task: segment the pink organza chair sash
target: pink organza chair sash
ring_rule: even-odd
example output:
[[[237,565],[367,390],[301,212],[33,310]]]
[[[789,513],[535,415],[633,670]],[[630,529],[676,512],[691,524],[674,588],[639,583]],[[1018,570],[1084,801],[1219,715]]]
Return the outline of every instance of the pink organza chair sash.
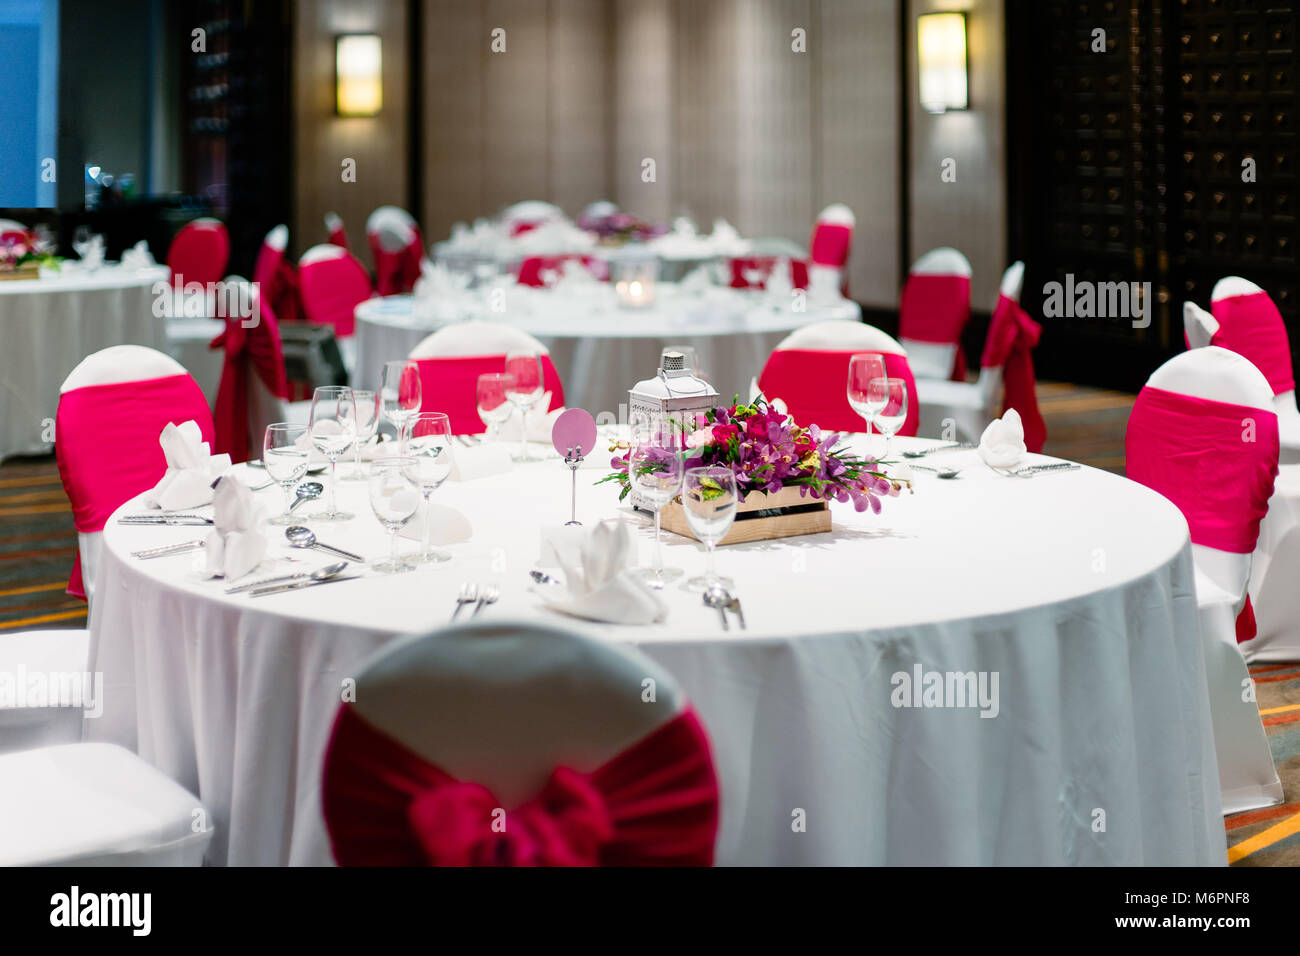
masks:
[[[965,359],[960,344],[961,335],[970,317],[970,278],[964,275],[911,274],[905,283],[900,302],[900,337],[920,342],[957,345],[955,363],[952,375],[953,380],[963,380],[965,375]]]
[[[390,251],[383,248],[378,234],[369,234],[368,239],[375,267],[377,292],[381,296],[410,293],[421,275],[420,266],[423,245],[420,230],[412,226],[414,233],[409,243],[400,250]]]
[[[367,722],[349,703],[338,711],[325,759],[322,805],[335,859],[342,866],[559,866],[712,865],[718,818],[718,788],[707,737],[693,711],[688,709],[588,774],[558,766],[538,795],[505,815],[501,830],[498,798],[480,784],[458,780]]]
[[[202,391],[188,374],[91,386],[65,392],[60,398],[56,416],[56,454],[60,475],[71,503],[75,528],[82,533],[100,532],[110,515],[126,501],[156,485],[166,470],[166,462],[158,440],[166,424],[197,421],[204,440],[212,443],[214,435],[212,418]],[[78,558],[73,570],[69,592],[84,597]]]
[[[339,337],[351,336],[355,330],[355,307],[373,295],[370,278],[358,261],[348,253],[335,259],[326,259],[303,264],[299,271],[299,289],[304,313],[310,322],[331,325]]]
[[[481,434],[486,428],[477,412],[476,397],[477,380],[480,375],[504,371],[505,354],[480,356],[452,356],[421,358],[415,360],[420,372],[422,403],[423,410],[444,412],[448,415],[454,434]],[[561,380],[549,356],[542,356],[544,390],[551,392],[550,410],[564,407],[564,395]]]
[[[210,348],[224,350],[224,361],[214,414],[216,441],[213,447],[215,453],[229,453],[234,463],[247,461],[257,449],[252,447],[249,431],[249,402],[250,372],[255,371],[272,395],[287,400],[288,391],[281,339],[275,314],[266,303],[259,300],[260,320],[255,326],[245,328],[241,317],[226,317],[226,329],[211,341]]]
[[[751,288],[764,289],[778,259],[773,256],[750,256],[730,259],[731,288]],[[791,259],[790,264],[790,279],[794,289],[804,289],[808,288],[808,263],[800,259]],[[761,274],[760,278],[754,279],[755,274]]]
[[[1035,374],[1032,353],[1041,336],[1041,325],[1032,319],[1015,300],[1005,295],[1000,295],[992,317],[981,360],[982,368],[1003,368],[1004,397],[1003,410],[1014,407],[1021,417],[1024,428],[1026,447],[1033,452],[1040,452],[1046,439],[1046,428],[1037,402]]]
[[[813,264],[837,268],[843,268],[847,262],[852,239],[853,230],[849,225],[838,223],[818,222],[814,228],[810,243],[810,260]]]
[[[805,426],[815,424],[827,431],[865,431],[865,421],[849,404],[846,393],[850,357],[873,349],[829,350],[784,349],[772,352],[759,378],[760,389],[769,400],[780,398],[798,425]],[[919,408],[914,377],[905,355],[882,352],[887,376],[905,379],[909,403],[906,418],[898,435],[915,436],[919,425]]]
[[[1279,453],[1277,414],[1254,407],[1224,403],[1147,386],[1140,392],[1130,416],[1126,438],[1126,472],[1128,477],[1158,492],[1174,503],[1187,519],[1193,543],[1225,552],[1248,554],[1253,552],[1274,485]]]
[[[1246,357],[1262,372],[1273,388],[1275,395],[1295,389],[1295,381],[1287,330],[1279,311],[1269,295],[1261,290],[1255,293],[1221,299],[1212,303],[1212,314],[1219,324],[1219,330],[1211,337],[1211,344],[1226,348]]]
[[[177,234],[168,250],[167,263],[172,272],[172,283],[177,286],[196,282],[204,284],[218,281],[224,276],[229,257],[229,237],[225,226],[220,223],[191,222],[184,226]]]

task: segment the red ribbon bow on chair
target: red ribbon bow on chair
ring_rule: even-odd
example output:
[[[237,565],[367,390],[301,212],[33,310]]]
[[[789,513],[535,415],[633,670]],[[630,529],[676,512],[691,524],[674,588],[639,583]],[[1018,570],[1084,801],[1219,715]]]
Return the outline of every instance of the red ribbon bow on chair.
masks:
[[[281,342],[275,320],[265,305],[261,304],[260,322],[250,327],[245,327],[242,317],[230,316],[225,318],[226,328],[208,344],[210,349],[224,349],[224,362],[214,413],[216,453],[229,453],[235,464],[249,459],[249,365],[253,366],[268,389],[276,398],[287,398],[287,387]]]
[[[335,858],[340,865],[540,866],[545,865],[711,865],[718,818],[718,790],[707,739],[692,710],[687,709],[587,774],[565,767],[555,768],[538,796],[507,812],[485,786],[453,777],[376,728],[345,703],[338,712],[324,764],[323,809]]]
[[[436,866],[590,866],[599,864],[600,852],[615,832],[602,796],[583,775],[562,766],[554,771],[540,795],[507,814],[487,788],[475,783],[455,782],[431,788],[416,796],[408,808],[408,820],[429,863]]]
[[[1020,415],[1024,429],[1026,447],[1032,452],[1040,452],[1046,439],[1046,427],[1037,403],[1035,374],[1032,353],[1041,336],[1042,327],[1025,312],[1017,302],[1006,296],[1000,296],[992,319],[981,363],[982,367],[1003,367],[1004,394],[1003,411],[1014,407]]]

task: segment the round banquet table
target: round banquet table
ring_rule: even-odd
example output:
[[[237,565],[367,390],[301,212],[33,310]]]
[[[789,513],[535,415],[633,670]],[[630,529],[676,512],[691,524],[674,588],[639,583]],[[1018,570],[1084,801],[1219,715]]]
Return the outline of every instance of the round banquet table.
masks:
[[[33,279],[0,281],[0,460],[10,455],[49,453],[53,440],[53,426],[62,382],[83,357],[112,345],[137,344],[164,350],[166,343],[164,320],[154,315],[152,285],[170,278],[166,266],[137,270],[110,263],[91,273],[74,263],[65,263],[62,271]]]
[[[655,374],[665,345],[692,345],[708,379],[722,397],[748,396],[752,379],[756,379],[772,349],[794,328],[826,319],[861,319],[858,303],[841,298],[824,305],[809,299],[803,311],[795,311],[787,301],[779,308],[762,292],[714,287],[697,294],[680,290],[673,283],[659,283],[655,305],[638,309],[619,308],[608,285],[592,282],[565,289],[537,289],[513,285],[502,286],[501,311],[493,311],[484,292],[453,293],[433,299],[396,296],[368,300],[356,307],[356,378],[362,388],[376,389],[384,362],[405,357],[427,334],[465,317],[504,321],[537,337],[547,348],[564,385],[566,406],[584,408],[596,416],[607,411],[617,421],[627,420],[620,412],[630,386]]]
[[[327,864],[331,856],[320,808],[321,761],[343,682],[395,636],[444,627],[462,581],[499,582],[502,597],[483,615],[563,621],[597,639],[634,645],[675,674],[711,736],[722,799],[717,861],[724,864],[1018,864],[1223,865],[1226,854],[1187,526],[1173,504],[1140,485],[1092,468],[1015,479],[990,471],[969,450],[942,455],[965,472],[955,481],[916,473],[916,493],[887,500],[879,517],[836,504],[830,533],[725,547],[718,555],[719,571],[734,578],[750,629],[725,632],[698,596],[669,585],[667,621],[650,627],[586,622],[545,610],[527,574],[539,561],[541,530],[569,518],[569,472],[558,459],[522,465],[505,474],[443,485],[435,499],[470,519],[470,539],[447,547],[453,560],[399,575],[376,575],[267,597],[227,596],[220,581],[202,580],[188,554],[140,562],[130,551],[197,537],[195,528],[107,525],[91,623],[91,670],[104,673],[103,714],[85,722],[87,737],[127,745],[200,797],[218,825],[208,861],[217,864]],[[981,708],[901,706],[899,675],[981,673],[998,687]],[[343,482],[339,500],[358,517],[344,524],[315,523],[320,539],[373,557],[387,553],[387,538],[369,512],[364,483]],[[620,513],[639,523],[641,557],[652,554],[650,522],[618,504],[615,487],[579,481],[578,516],[588,523]],[[697,574],[705,565],[701,545],[665,535],[666,562]],[[275,530],[270,556],[257,575],[284,571],[289,553]],[[329,563],[327,555],[293,551],[311,558],[294,570]],[[275,488],[259,493],[273,510],[282,500]]]

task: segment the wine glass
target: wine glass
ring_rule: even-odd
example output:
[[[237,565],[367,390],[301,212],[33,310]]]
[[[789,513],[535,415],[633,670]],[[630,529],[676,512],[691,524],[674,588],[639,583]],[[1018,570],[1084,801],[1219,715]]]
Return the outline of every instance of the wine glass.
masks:
[[[347,450],[356,437],[356,405],[353,391],[350,387],[338,386],[323,386],[316,388],[313,395],[308,428],[311,439],[316,448],[328,457],[330,464],[330,485],[327,511],[312,515],[317,519],[335,521],[350,520],[355,515],[339,511],[336,506],[337,458]]]
[[[430,540],[432,522],[429,507],[430,496],[450,476],[454,463],[451,426],[448,415],[438,412],[420,412],[405,421],[403,439],[409,461],[408,475],[423,497],[425,504],[422,550],[410,559],[414,563],[435,563],[449,560],[450,555],[432,548]]]
[[[381,524],[390,533],[390,552],[388,560],[370,565],[378,573],[396,573],[410,570],[411,566],[400,559],[398,553],[398,533],[418,510],[421,498],[420,493],[410,474],[415,461],[408,457],[385,457],[376,459],[371,463],[369,477],[369,497],[372,510]]]
[[[665,582],[676,579],[683,573],[681,568],[664,568],[661,539],[661,509],[680,492],[683,478],[685,454],[684,437],[680,428],[663,421],[643,421],[634,426],[628,464],[632,487],[653,510],[655,518],[655,561],[652,567],[637,569],[637,574],[653,588],[661,590]]]
[[[361,481],[369,479],[366,473],[362,468],[361,457],[361,449],[376,433],[379,421],[380,407],[380,396],[375,391],[354,389],[354,396],[356,404],[356,440],[354,444],[354,469],[342,480],[353,481]]]
[[[383,370],[381,382],[381,398],[384,417],[392,424],[400,441],[405,420],[420,410],[422,398],[419,369],[416,363],[404,360],[386,362]]]
[[[682,501],[687,521],[697,538],[705,544],[707,551],[706,574],[688,580],[687,586],[690,590],[706,592],[714,588],[730,588],[733,583],[731,579],[719,577],[714,569],[714,551],[718,542],[728,534],[736,516],[738,497],[735,475],[730,468],[715,466],[689,468],[684,475]]]
[[[874,416],[877,427],[885,436],[885,447],[882,459],[888,458],[892,438],[902,427],[907,416],[907,394],[906,381],[901,378],[876,378],[868,385],[869,401],[877,410]]]
[[[92,234],[90,228],[85,225],[80,225],[75,228],[72,243],[72,247],[79,259],[84,259],[86,251],[89,249]]]
[[[527,441],[527,412],[543,396],[543,373],[541,355],[532,350],[513,350],[507,353],[504,372],[513,378],[513,383],[506,393],[511,403],[519,410],[521,425],[521,442],[517,461],[529,461]]]
[[[285,499],[285,509],[282,514],[269,520],[272,525],[293,525],[297,519],[290,513],[293,486],[304,477],[309,466],[310,451],[304,439],[307,432],[307,426],[293,423],[274,423],[266,426],[262,458],[267,475],[282,486]]]
[[[479,376],[476,383],[476,404],[478,415],[487,427],[489,440],[494,440],[499,436],[500,428],[513,412],[513,406],[508,397],[508,393],[514,388],[514,376],[504,373],[487,373]]]
[[[887,374],[882,354],[876,353],[861,353],[851,356],[849,363],[846,392],[849,404],[866,422],[866,434],[872,434],[872,420],[881,405],[870,400],[869,385],[873,380],[885,378]]]

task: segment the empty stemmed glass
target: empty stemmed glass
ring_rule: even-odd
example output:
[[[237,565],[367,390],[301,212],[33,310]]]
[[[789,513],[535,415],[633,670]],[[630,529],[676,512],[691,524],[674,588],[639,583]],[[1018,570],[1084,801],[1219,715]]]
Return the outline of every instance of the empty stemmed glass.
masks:
[[[901,378],[876,378],[868,385],[869,401],[875,409],[874,419],[878,428],[885,436],[885,447],[881,459],[888,458],[892,437],[902,428],[907,416],[907,394],[906,381]]]
[[[425,504],[423,527],[423,546],[421,551],[408,559],[413,563],[440,562],[449,560],[450,554],[431,548],[431,529],[430,496],[450,476],[454,463],[451,425],[447,414],[437,412],[421,412],[408,419],[404,426],[404,444],[410,464],[407,473],[422,495]]]
[[[411,476],[414,460],[408,457],[384,457],[376,459],[371,463],[368,481],[369,499],[375,516],[390,535],[390,552],[388,560],[371,564],[372,570],[381,573],[396,573],[410,570],[411,566],[398,557],[398,533],[419,509],[421,495]]]
[[[310,450],[305,440],[308,426],[291,423],[272,423],[265,430],[262,460],[267,475],[282,486],[285,498],[285,509],[282,514],[269,520],[272,525],[293,525],[298,519],[289,511],[293,501],[292,489],[304,476],[309,466]]]
[[[527,413],[543,395],[543,372],[541,355],[531,350],[513,350],[507,353],[504,372],[513,378],[506,392],[507,397],[519,412],[521,429],[520,451],[516,460],[523,461],[529,460],[527,440]]]
[[[714,588],[730,588],[733,583],[731,579],[718,576],[715,571],[714,551],[718,542],[723,539],[731,528],[736,515],[738,498],[735,476],[729,467],[708,466],[688,469],[685,473],[681,497],[687,521],[696,537],[705,544],[707,551],[706,574],[689,579],[687,588],[696,591],[708,591]]]
[[[476,406],[478,415],[487,427],[487,440],[494,440],[499,436],[500,428],[515,410],[507,394],[514,388],[514,376],[504,373],[488,373],[478,376],[476,384]]]
[[[356,404],[356,440],[354,444],[354,468],[343,480],[354,481],[363,481],[369,479],[362,467],[361,456],[362,446],[373,438],[376,433],[379,421],[380,407],[380,395],[370,390],[354,390],[354,397]]]
[[[356,407],[353,389],[343,386],[322,386],[314,390],[308,427],[311,440],[318,450],[328,457],[330,464],[330,483],[327,511],[313,515],[315,519],[338,521],[349,520],[355,516],[338,510],[336,501],[337,471],[337,458],[349,448],[356,436]]]
[[[400,442],[406,420],[421,409],[422,394],[419,368],[415,362],[399,360],[385,363],[381,380],[381,398],[383,415],[393,426]]]
[[[636,573],[653,588],[661,589],[665,583],[682,575],[681,568],[666,568],[663,563],[661,536],[661,515],[663,507],[680,492],[684,473],[685,444],[681,429],[669,421],[638,421],[634,426],[628,464],[632,487],[653,510],[655,518],[655,560],[653,566],[638,568]]]
[[[849,404],[866,422],[866,434],[870,435],[872,431],[872,419],[883,404],[871,401],[869,386],[872,381],[886,377],[886,371],[882,354],[876,353],[861,353],[851,356],[849,363],[846,391]]]

